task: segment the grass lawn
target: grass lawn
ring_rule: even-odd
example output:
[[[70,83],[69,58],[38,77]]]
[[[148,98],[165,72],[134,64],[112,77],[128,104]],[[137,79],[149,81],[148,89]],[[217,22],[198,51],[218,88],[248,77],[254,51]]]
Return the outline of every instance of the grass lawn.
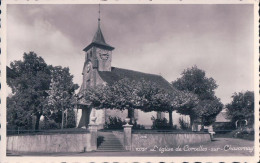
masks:
[[[224,133],[218,133],[213,136],[216,138],[234,138],[247,140],[254,141],[254,134],[244,134],[238,137],[233,136],[239,131],[241,130],[235,130],[233,131],[232,131]]]

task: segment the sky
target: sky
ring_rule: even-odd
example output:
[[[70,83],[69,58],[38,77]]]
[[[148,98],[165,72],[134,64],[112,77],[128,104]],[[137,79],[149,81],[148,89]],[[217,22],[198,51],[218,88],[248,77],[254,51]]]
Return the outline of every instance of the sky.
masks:
[[[119,5],[103,4],[101,7],[101,29],[107,43],[115,47],[112,56],[112,66],[134,70],[149,73],[162,75],[167,81],[171,82],[181,77],[182,71],[195,65],[206,72],[206,76],[215,79],[218,86],[216,90],[216,94],[224,104],[230,103],[232,95],[236,92],[244,91],[248,90],[253,91],[254,86],[253,61],[254,57],[253,40],[253,5],[229,4],[224,5],[200,4],[192,5],[188,4],[184,5],[176,4],[160,5],[156,4],[128,5]],[[74,76],[74,82],[81,85],[82,81],[82,72],[85,56],[82,50],[90,43],[97,29],[98,9],[98,4],[90,5],[37,5],[13,4],[7,6],[7,65],[9,66],[12,61],[22,59],[23,53],[33,51],[44,59],[47,64],[51,64],[57,66],[69,67],[71,72]]]

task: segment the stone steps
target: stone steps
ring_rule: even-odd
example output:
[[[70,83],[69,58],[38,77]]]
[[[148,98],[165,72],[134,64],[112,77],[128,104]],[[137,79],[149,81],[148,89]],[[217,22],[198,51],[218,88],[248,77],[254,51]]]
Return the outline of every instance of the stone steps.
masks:
[[[99,150],[98,148],[97,152],[125,152],[125,150],[111,150],[113,149],[107,150]]]
[[[125,151],[124,147],[116,136],[111,132],[103,132],[105,133],[100,132],[99,135],[101,137],[103,137],[103,139],[100,145],[98,146],[97,151],[108,152],[114,152]]]
[[[124,150],[124,148],[122,147],[114,147],[110,146],[112,147],[101,147],[97,149],[99,150]]]

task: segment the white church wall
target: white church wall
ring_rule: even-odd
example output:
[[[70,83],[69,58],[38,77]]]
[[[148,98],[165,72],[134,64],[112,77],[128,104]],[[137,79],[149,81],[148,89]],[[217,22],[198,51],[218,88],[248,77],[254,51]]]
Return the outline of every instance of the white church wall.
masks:
[[[138,110],[138,114],[137,123],[143,125],[147,128],[151,128],[152,124],[152,122],[151,118],[153,115],[156,119],[157,115],[157,112],[154,111],[150,112],[145,112]],[[179,127],[180,129],[179,118],[183,118],[188,124],[189,122],[189,117],[185,115],[182,115],[178,113],[175,110],[172,114],[173,120],[173,125],[177,125],[178,129]],[[168,120],[169,123],[169,113],[164,113],[164,117]]]
[[[106,121],[110,120],[109,119],[109,116],[113,117],[117,117],[121,119],[123,122],[125,120],[128,114],[128,111],[126,110],[120,111],[122,110],[114,109],[106,109]]]
[[[177,128],[180,128],[179,119],[179,118],[183,118],[185,121],[185,122],[189,123],[189,116],[183,115],[180,114],[175,111],[173,111],[172,115],[173,121],[173,125],[177,125]],[[165,113],[165,117],[168,121],[169,123],[169,113]]]
[[[76,120],[76,125],[78,128],[80,120],[80,119],[82,116],[82,109],[75,109],[75,113],[76,117],[75,116]]]
[[[157,112],[154,111],[150,112],[144,112],[140,110],[138,110],[138,112],[137,123],[146,126],[144,127],[149,129],[150,127],[151,129],[152,123],[151,117],[154,116],[156,119],[157,115]]]
[[[108,119],[109,116],[113,117],[117,117],[121,118],[122,121],[124,121],[128,114],[128,111],[126,110],[121,111],[116,109],[113,110],[109,109],[102,109],[98,110],[94,109],[91,112],[90,117],[94,116],[97,117],[96,122],[99,126],[99,129],[103,128],[103,126]],[[157,117],[157,112],[154,111],[150,112],[144,112],[140,110],[136,109],[134,114],[138,124],[143,125],[148,129],[151,128],[152,124],[151,116],[152,117],[153,115],[156,119]],[[188,124],[190,120],[189,117],[190,116],[182,115],[180,114],[175,111],[172,113],[173,121],[173,125],[177,125],[178,129],[179,127],[180,129],[179,118],[183,118]],[[76,114],[76,117],[77,127],[83,127],[86,119],[83,115],[82,109],[77,109],[79,110],[75,110]],[[165,117],[168,121],[169,123],[169,113],[165,112],[167,113],[162,113],[162,117]]]

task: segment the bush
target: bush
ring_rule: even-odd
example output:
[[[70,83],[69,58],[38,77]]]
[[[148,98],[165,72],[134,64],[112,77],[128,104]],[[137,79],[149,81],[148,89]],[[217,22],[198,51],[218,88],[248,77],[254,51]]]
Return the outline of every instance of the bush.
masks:
[[[229,131],[234,130],[236,129],[234,124],[232,123],[214,123],[213,125],[213,129],[217,131],[220,130],[231,130]]]
[[[105,124],[104,128],[107,129],[123,129],[123,125],[126,123],[124,122],[119,118],[117,117],[113,117],[109,116],[108,118],[109,122],[106,121]]]
[[[67,123],[65,118],[64,120],[64,124],[65,124],[67,125],[63,127],[68,128],[75,128],[76,126],[75,112],[72,110],[68,110],[67,113],[68,114],[67,117]],[[66,117],[65,115],[64,117]]]
[[[60,128],[58,124],[53,120],[51,119],[49,119],[46,117],[45,116],[43,121],[40,121],[40,125],[39,126],[41,130],[46,130],[55,129],[59,129]]]
[[[237,131],[236,132],[233,136],[233,137],[245,139],[250,140],[254,140],[254,130],[255,129],[246,127],[241,130]]]
[[[172,126],[169,124],[166,118],[160,119],[156,119],[153,115],[151,119],[153,122],[152,127],[150,128],[155,129],[176,129],[177,127],[176,125]]]
[[[17,134],[18,132],[18,127],[15,125],[10,125],[8,122],[7,127],[7,135]]]
[[[109,122],[106,121],[105,124],[104,128],[107,129],[123,129],[123,125],[127,124],[125,123],[127,122],[122,121],[122,119],[118,117],[113,117],[109,116]],[[129,123],[133,125],[132,129],[139,130],[145,129],[145,127],[143,125],[137,124],[136,119],[132,121],[134,121],[134,123]]]
[[[180,129],[181,128],[183,130],[188,130],[190,127],[189,123],[184,120],[183,118],[179,118]]]

